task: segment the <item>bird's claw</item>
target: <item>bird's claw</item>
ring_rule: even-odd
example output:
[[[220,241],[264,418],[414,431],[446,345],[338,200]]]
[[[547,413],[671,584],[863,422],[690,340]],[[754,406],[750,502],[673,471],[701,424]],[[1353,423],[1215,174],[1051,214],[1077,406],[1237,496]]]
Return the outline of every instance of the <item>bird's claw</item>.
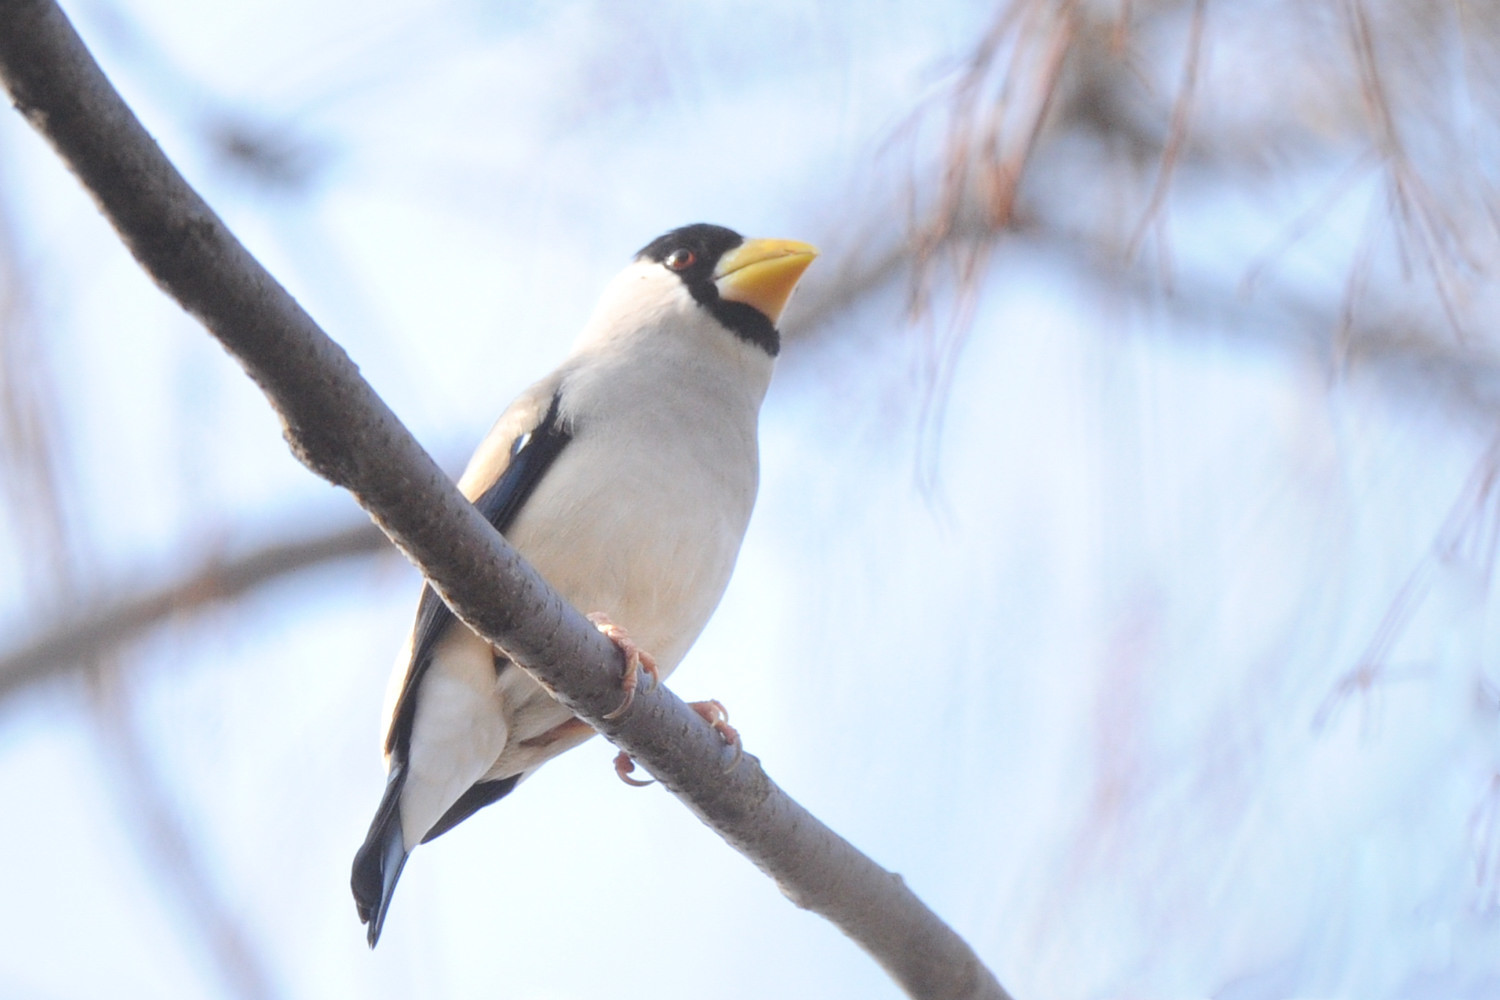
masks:
[[[617,774],[622,781],[629,785],[636,787],[644,787],[654,783],[654,780],[641,780],[630,776],[636,767],[634,759],[626,752],[622,750],[615,756],[614,765]]]
[[[622,680],[623,699],[617,707],[602,717],[606,720],[613,720],[623,715],[633,702],[639,681],[639,673],[644,672],[651,677],[654,685],[660,682],[660,674],[653,656],[637,646],[625,629],[615,624],[604,613],[597,612],[586,615],[588,619],[608,639],[619,648],[625,659],[625,670]]]
[[[691,708],[720,735],[726,744],[734,749],[734,756],[724,771],[730,771],[738,764],[743,754],[743,748],[741,738],[737,730],[729,724],[727,710],[722,703],[714,699],[688,703]]]
[[[712,699],[704,701],[687,703],[723,740],[725,744],[735,749],[733,757],[724,769],[727,773],[738,764],[743,755],[742,740],[737,730],[729,723],[727,710],[720,701]],[[652,784],[653,780],[641,780],[630,776],[636,768],[635,760],[626,751],[620,750],[614,760],[614,766],[617,774],[622,781],[635,787],[643,787]]]

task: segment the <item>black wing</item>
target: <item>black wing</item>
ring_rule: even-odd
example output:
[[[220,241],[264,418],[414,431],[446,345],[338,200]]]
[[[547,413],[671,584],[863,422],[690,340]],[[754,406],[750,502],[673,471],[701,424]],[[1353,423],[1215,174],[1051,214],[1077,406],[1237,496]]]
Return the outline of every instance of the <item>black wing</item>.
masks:
[[[368,925],[368,940],[372,949],[377,942],[390,901],[407,856],[401,829],[399,805],[416,708],[415,693],[432,660],[436,644],[456,619],[429,585],[423,587],[414,627],[411,662],[395,710],[385,746],[391,758],[386,787],[365,841],[354,857],[351,883],[360,919]],[[511,459],[498,480],[475,501],[475,505],[503,535],[550,467],[574,435],[559,415],[559,398],[555,393],[545,416],[535,428],[518,436],[511,446]],[[518,775],[495,781],[480,782],[470,788],[424,837],[423,843],[442,833],[478,809],[506,795],[519,779]],[[509,661],[498,660],[495,669],[502,670]]]
[[[524,504],[573,435],[559,415],[560,395],[554,394],[545,416],[535,428],[518,436],[511,446],[511,459],[501,476],[473,504],[500,533],[506,533]],[[412,660],[394,712],[386,743],[387,752],[404,760],[409,746],[416,705],[415,692],[430,663],[436,645],[456,618],[428,584],[422,590],[413,631]]]

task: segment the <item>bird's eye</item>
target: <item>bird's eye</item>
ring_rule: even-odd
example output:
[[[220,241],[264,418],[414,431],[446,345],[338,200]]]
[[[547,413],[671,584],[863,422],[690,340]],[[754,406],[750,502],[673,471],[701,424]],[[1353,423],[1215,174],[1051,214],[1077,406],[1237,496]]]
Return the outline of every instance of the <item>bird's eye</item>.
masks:
[[[678,248],[670,253],[664,260],[665,266],[674,271],[682,271],[692,266],[696,260],[696,256],[691,250],[684,248]]]

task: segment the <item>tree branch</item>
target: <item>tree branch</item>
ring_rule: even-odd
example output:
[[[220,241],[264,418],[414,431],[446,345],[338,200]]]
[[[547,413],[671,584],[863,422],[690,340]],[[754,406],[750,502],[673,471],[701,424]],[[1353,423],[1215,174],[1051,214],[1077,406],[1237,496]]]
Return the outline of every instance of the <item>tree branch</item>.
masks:
[[[16,106],[79,176],[143,267],[238,359],[280,414],[291,449],[311,469],[350,492],[417,566],[460,618],[536,677],[568,707],[637,759],[722,837],[773,878],[793,901],[830,919],[871,954],[911,996],[922,998],[1004,998],[1006,993],[969,947],[894,876],[857,851],[780,790],[748,754],[725,770],[730,752],[713,729],[661,684],[639,695],[622,719],[604,719],[617,703],[623,663],[618,650],[541,579],[463,497],[362,378],[351,361],[248,253],[173,168],[102,74],[62,13],[50,0],[0,0],[0,72]]]
[[[144,594],[137,594],[96,607],[79,609],[0,657],[0,702],[23,689],[65,671],[79,669],[171,616],[211,603],[231,600],[273,580],[330,561],[389,550],[389,541],[370,523],[349,524],[320,536],[274,543],[231,559],[214,554],[179,579]]]

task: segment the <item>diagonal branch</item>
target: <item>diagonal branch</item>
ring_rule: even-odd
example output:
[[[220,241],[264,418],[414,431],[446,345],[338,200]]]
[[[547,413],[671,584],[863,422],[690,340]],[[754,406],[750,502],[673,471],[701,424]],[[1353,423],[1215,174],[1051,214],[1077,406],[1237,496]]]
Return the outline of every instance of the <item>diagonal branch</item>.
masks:
[[[273,543],[231,559],[216,555],[171,583],[91,609],[84,607],[0,656],[0,702],[31,685],[61,673],[80,668],[173,615],[211,603],[231,600],[280,577],[331,561],[389,550],[389,542],[373,525],[363,522],[344,526],[319,536]]]
[[[868,951],[915,998],[1004,998],[1007,994],[966,944],[894,876],[849,845],[779,789],[748,754],[724,770],[729,752],[713,729],[662,685],[640,695],[622,719],[604,718],[616,706],[623,663],[619,651],[541,579],[463,497],[362,378],[352,362],[248,253],[170,164],[105,78],[60,10],[49,0],[0,0],[0,74],[16,106],[78,175],[144,268],[240,361],[280,415],[292,451],[315,472],[348,489],[464,621],[551,689],[561,702],[642,763],[707,824],[769,875],[793,901],[828,918]]]

